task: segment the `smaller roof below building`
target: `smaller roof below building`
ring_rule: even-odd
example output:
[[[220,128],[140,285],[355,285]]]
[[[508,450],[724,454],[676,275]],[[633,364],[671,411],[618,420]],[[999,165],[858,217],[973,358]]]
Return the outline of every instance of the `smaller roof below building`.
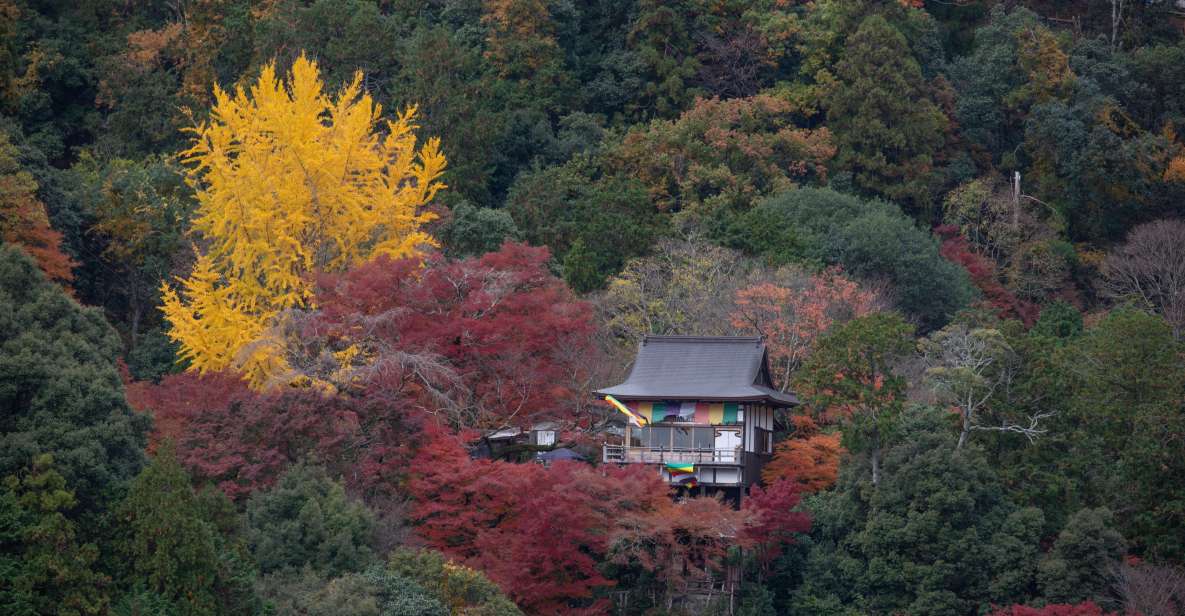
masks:
[[[562,460],[585,461],[585,457],[568,448],[558,448],[553,450],[537,453],[537,459],[543,461],[549,461],[547,462]]]
[[[624,383],[594,392],[600,395],[610,395],[622,399],[647,400],[690,400],[759,401],[783,407],[797,405],[799,400],[792,394],[781,392],[774,388],[770,377],[764,340],[757,337],[646,336],[641,344],[630,375]]]

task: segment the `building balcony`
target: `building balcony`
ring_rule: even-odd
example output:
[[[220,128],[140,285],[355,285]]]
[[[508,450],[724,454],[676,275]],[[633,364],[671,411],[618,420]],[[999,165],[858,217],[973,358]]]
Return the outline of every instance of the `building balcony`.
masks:
[[[740,447],[725,449],[699,448],[656,448],[605,444],[603,450],[603,463],[642,463],[646,464],[687,463],[698,465],[729,465],[742,466],[745,461],[745,455]]]

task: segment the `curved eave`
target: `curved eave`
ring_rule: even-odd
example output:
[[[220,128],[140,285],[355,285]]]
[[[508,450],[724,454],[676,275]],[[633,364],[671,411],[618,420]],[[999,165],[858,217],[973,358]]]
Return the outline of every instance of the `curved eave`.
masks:
[[[790,408],[801,404],[793,394],[779,393],[772,395],[733,396],[699,395],[690,396],[686,395],[635,395],[614,393],[610,390],[599,390],[592,393],[599,396],[611,395],[622,401],[663,401],[667,400],[690,401],[751,402],[763,402],[775,407]]]

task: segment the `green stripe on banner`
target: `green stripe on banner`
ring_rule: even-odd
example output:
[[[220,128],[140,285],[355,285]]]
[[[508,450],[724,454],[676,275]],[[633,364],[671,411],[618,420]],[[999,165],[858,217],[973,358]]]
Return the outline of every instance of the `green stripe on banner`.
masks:
[[[658,422],[665,421],[667,413],[667,405],[663,402],[654,402],[652,408],[652,422]]]
[[[724,405],[723,419],[722,423],[729,424],[737,423],[738,419],[737,417],[739,405],[736,403],[726,402]]]

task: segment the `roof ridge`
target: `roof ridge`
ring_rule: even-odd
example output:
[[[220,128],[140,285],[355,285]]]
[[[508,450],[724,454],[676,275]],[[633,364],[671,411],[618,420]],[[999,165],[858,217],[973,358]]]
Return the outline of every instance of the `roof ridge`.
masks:
[[[697,342],[718,343],[741,342],[764,343],[762,336],[707,336],[685,335],[645,335],[642,342],[644,344],[652,341],[657,342],[664,341]]]

